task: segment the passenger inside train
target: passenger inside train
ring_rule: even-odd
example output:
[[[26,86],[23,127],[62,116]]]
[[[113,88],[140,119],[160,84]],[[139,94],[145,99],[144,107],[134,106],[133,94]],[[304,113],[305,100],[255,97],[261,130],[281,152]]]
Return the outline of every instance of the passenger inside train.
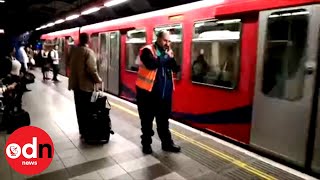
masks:
[[[195,61],[193,63],[192,70],[192,80],[195,81],[202,83],[205,83],[204,79],[207,74],[209,70],[209,66],[205,59],[204,55],[204,51],[205,50],[201,49],[199,55]]]

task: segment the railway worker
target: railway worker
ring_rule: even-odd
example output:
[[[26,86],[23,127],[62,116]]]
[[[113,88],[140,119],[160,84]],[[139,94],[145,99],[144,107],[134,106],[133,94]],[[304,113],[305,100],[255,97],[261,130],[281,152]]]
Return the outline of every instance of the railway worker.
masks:
[[[164,151],[175,152],[180,152],[180,147],[174,144],[169,128],[169,117],[171,112],[172,96],[173,88],[174,90],[173,72],[177,72],[181,69],[176,63],[173,52],[170,47],[170,33],[167,31],[160,31],[157,35],[157,41],[153,44],[148,45],[140,49],[140,62],[136,84],[137,94],[137,102],[139,114],[141,120],[141,124],[142,136],[141,134],[142,151],[146,154],[151,154],[152,152],[151,144],[154,133],[153,128],[153,120],[156,116],[157,131],[162,143],[162,148]]]
[[[70,68],[69,86],[68,89],[74,91],[74,97],[75,101],[76,111],[81,139],[87,140],[86,136],[87,132],[86,129],[87,125],[90,121],[89,116],[89,110],[91,97],[94,90],[95,83],[101,83],[102,80],[98,73],[97,69],[95,53],[88,47],[89,39],[89,35],[85,33],[81,33],[79,38],[80,42],[78,47],[74,47],[70,53],[67,60],[67,64]]]

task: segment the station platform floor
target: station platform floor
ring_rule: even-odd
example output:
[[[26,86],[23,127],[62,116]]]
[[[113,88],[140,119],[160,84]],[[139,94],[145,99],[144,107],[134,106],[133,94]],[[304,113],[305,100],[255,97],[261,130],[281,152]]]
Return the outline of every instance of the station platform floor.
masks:
[[[79,136],[73,96],[73,92],[67,90],[67,78],[60,76],[61,83],[55,83],[51,81],[43,82],[40,71],[34,70],[36,77],[36,82],[27,87],[33,91],[25,93],[23,97],[23,106],[30,114],[32,126],[40,127],[50,135],[54,143],[55,153],[54,158],[49,168],[40,174],[31,177],[21,175],[12,170],[4,158],[0,158],[0,179],[7,180],[33,179],[38,180],[93,180],[110,179],[129,180],[133,179],[178,180],[188,179],[211,180],[244,179],[242,180],[263,179],[269,180],[282,179],[298,180],[303,179],[316,179],[307,175],[272,161],[236,146],[174,121],[170,119],[170,127],[175,142],[182,147],[182,153],[168,153],[162,151],[158,135],[154,136],[152,145],[154,153],[150,155],[145,155],[141,152],[140,141],[140,123],[135,105],[113,96],[108,96],[112,106],[110,117],[115,134],[111,136],[110,143],[99,146],[91,146],[82,143]],[[8,136],[2,132],[0,136],[0,149],[4,149],[5,143]]]

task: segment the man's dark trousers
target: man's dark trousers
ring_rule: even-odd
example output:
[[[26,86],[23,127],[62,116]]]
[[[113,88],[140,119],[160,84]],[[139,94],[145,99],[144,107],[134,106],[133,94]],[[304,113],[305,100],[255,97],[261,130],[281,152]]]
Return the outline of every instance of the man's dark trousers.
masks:
[[[53,71],[53,80],[59,80],[57,78],[59,71],[60,70],[59,65],[55,64],[52,65]]]
[[[89,120],[89,111],[91,96],[92,96],[92,92],[87,92],[80,90],[75,90],[74,93],[75,104],[76,108],[76,112],[78,121],[79,131],[80,135],[86,136],[86,130],[87,124]]]
[[[170,116],[171,110],[172,99],[162,99],[160,96],[153,92],[149,92],[144,90],[137,87],[137,100],[138,110],[141,121],[142,133],[141,138],[141,142],[143,146],[149,146],[152,142],[152,136],[154,135],[153,126],[153,121],[154,117],[156,118],[157,128],[158,135],[162,142],[162,145],[169,145],[173,144],[171,134],[169,128],[169,120],[168,122]]]

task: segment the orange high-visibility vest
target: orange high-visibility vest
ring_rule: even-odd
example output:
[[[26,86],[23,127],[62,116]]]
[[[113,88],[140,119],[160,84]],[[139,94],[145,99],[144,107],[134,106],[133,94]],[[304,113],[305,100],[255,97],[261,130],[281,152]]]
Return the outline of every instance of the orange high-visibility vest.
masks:
[[[151,70],[147,69],[141,61],[140,59],[140,63],[137,78],[136,85],[140,88],[148,91],[151,92],[156,78],[157,69],[153,70]],[[154,57],[157,58],[156,50],[153,44],[152,44],[144,46],[140,50],[139,55],[141,58],[142,51],[146,48],[148,48],[151,52]],[[172,77],[173,87],[174,89],[174,83],[173,74],[172,72]]]

